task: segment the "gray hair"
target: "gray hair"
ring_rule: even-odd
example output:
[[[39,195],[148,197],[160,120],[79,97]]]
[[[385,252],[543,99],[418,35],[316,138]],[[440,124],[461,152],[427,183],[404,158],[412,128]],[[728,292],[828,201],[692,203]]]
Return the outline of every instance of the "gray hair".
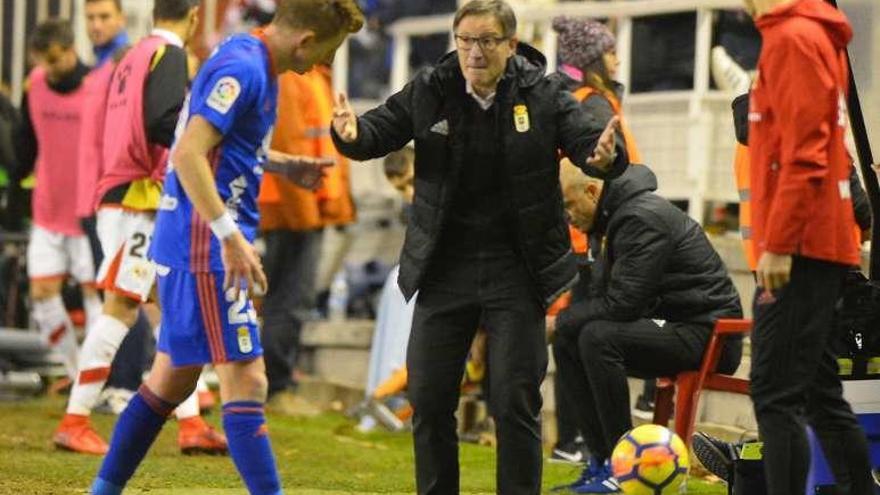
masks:
[[[511,38],[516,34],[517,26],[517,22],[515,14],[510,5],[505,0],[471,0],[460,7],[454,16],[453,29],[456,31],[460,23],[464,18],[469,16],[492,15],[498,20],[502,27],[502,35],[506,38]]]

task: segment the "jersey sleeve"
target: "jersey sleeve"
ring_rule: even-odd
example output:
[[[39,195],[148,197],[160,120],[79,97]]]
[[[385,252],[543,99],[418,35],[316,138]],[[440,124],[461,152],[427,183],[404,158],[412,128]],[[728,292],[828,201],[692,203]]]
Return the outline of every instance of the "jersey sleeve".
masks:
[[[229,132],[237,118],[253,107],[260,92],[259,85],[265,83],[258,78],[258,73],[249,62],[227,58],[223,60],[209,61],[194,82],[190,104],[190,116],[198,115],[206,119],[224,136]]]
[[[151,67],[146,83],[144,98],[144,118],[148,142],[158,144],[169,149],[172,144],[179,115],[185,99],[188,81],[186,53],[183,48],[172,45],[163,45],[153,56]]]

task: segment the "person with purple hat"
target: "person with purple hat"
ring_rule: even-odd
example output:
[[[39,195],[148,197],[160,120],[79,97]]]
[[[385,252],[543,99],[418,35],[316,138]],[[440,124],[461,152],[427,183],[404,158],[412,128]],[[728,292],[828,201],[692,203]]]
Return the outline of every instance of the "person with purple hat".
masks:
[[[591,113],[601,120],[608,121],[615,115],[621,119],[621,129],[631,163],[641,163],[642,159],[632,134],[623,122],[622,109],[623,84],[615,80],[619,66],[616,50],[616,38],[605,24],[589,19],[559,16],[553,19],[553,28],[558,37],[559,71],[555,76],[561,78],[570,89],[578,101],[582,102]]]

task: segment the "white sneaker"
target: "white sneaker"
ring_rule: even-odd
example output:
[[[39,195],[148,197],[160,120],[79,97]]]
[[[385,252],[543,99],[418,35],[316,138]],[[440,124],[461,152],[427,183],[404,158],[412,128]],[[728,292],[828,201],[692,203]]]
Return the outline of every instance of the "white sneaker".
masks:
[[[734,92],[738,95],[748,92],[751,86],[751,79],[748,72],[746,71],[729,55],[724,47],[719,45],[711,49],[711,71],[714,81],[720,90]]]

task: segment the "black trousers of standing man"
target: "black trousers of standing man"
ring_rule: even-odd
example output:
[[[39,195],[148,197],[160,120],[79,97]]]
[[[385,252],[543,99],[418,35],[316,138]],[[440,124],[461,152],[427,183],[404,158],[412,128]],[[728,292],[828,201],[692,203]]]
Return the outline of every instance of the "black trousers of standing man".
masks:
[[[295,389],[296,385],[292,376],[299,356],[301,331],[315,305],[315,282],[320,255],[323,232],[318,229],[306,231],[274,230],[265,232],[266,252],[263,261],[269,285],[263,304],[262,340],[268,381],[268,392],[270,396],[282,391]]]
[[[540,494],[542,463],[540,416],[542,400],[539,388],[546,372],[547,358],[543,307],[523,262],[512,252],[497,255],[482,251],[476,258],[457,259],[446,256],[434,261],[419,289],[408,350],[407,363],[409,375],[408,394],[414,409],[413,419],[417,490],[421,494],[458,494],[459,488],[458,443],[455,414],[466,357],[477,327],[482,324],[488,333],[488,358],[490,406],[497,427],[497,492],[507,495]]]
[[[789,283],[771,296],[760,289],[755,293],[754,308],[755,322],[752,337],[751,393],[760,434],[764,442],[764,463],[769,495],[805,494],[810,455],[805,427],[808,422],[816,433],[836,480],[838,493],[845,495],[872,495],[873,491],[866,437],[850,406],[843,397],[836,358],[830,350],[833,331],[834,309],[842,289],[847,266],[795,256],[793,261]]]

